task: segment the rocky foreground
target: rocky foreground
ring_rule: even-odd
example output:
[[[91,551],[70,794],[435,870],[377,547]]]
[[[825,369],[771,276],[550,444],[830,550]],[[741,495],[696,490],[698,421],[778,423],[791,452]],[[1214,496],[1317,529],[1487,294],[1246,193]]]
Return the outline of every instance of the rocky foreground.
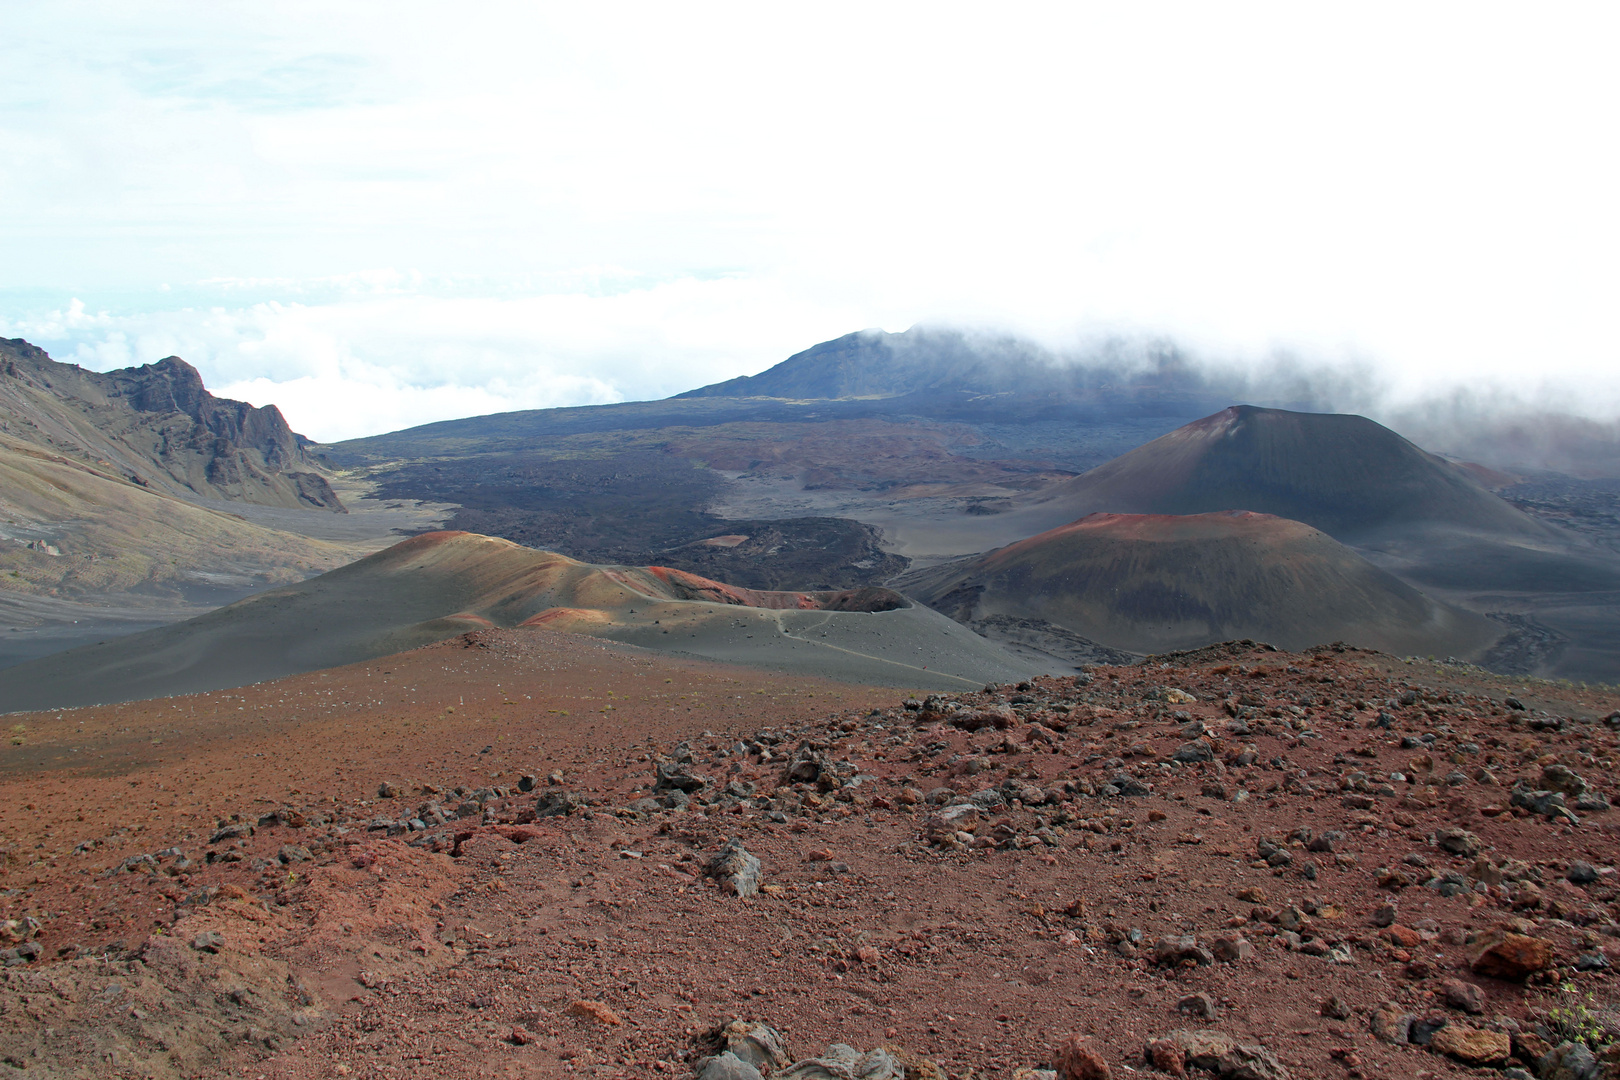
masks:
[[[1614,793],[1620,704],[1613,692],[1507,682],[1480,672],[1334,647],[1290,655],[1245,642],[1062,678],[852,707],[814,719],[764,700],[653,723],[627,720],[583,754],[583,723],[540,697],[561,676],[534,660],[534,635],[498,630],[389,660],[448,670],[464,656],[504,673],[499,695],[535,744],[527,755],[441,757],[431,780],[373,761],[364,796],[289,792],[270,761],[237,809],[141,850],[137,836],[45,862],[9,836],[0,1054],[19,1076],[376,1076],[975,1077],[1185,1075],[1248,1079],[1486,1074],[1567,1079],[1620,1075],[1620,1015],[1611,964],[1620,959]],[[107,921],[144,903],[148,924]]]

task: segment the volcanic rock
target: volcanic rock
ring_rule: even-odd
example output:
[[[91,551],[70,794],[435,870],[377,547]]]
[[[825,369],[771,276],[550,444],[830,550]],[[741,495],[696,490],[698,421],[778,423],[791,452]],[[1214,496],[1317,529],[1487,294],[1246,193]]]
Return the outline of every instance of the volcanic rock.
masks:
[[[730,1054],[747,1066],[765,1075],[784,1067],[792,1060],[784,1038],[774,1027],[758,1021],[730,1020],[700,1035],[696,1041],[708,1054],[720,1056]]]
[[[1596,1080],[1605,1075],[1598,1059],[1583,1042],[1564,1042],[1541,1056],[1536,1062],[1537,1071],[1542,1080]]]
[[[1154,1048],[1162,1042],[1169,1042],[1181,1050],[1185,1066],[1214,1072],[1222,1080],[1291,1080],[1291,1074],[1267,1048],[1256,1044],[1240,1044],[1233,1037],[1217,1031],[1195,1031],[1182,1029],[1170,1032],[1163,1040],[1150,1040],[1145,1056],[1150,1061],[1154,1061]],[[1161,1046],[1160,1056],[1170,1057]]]
[[[1475,944],[1470,965],[1474,973],[1507,981],[1523,981],[1530,976],[1551,966],[1555,955],[1554,945],[1549,940],[1498,929],[1487,932]]]
[[[717,1055],[700,1059],[695,1070],[695,1080],[762,1080],[762,1074],[755,1066],[738,1058],[735,1054],[726,1051]]]
[[[1058,1080],[1111,1080],[1112,1073],[1111,1067],[1086,1037],[1072,1034],[1057,1045],[1052,1054],[1052,1063]]]
[[[708,873],[719,881],[724,890],[738,897],[748,897],[757,893],[762,879],[761,861],[749,853],[738,838],[727,841],[709,864]]]
[[[862,1052],[847,1045],[834,1043],[823,1056],[799,1062],[773,1075],[774,1080],[905,1080],[907,1069],[883,1048]]]
[[[1171,935],[1159,938],[1155,944],[1153,956],[1154,963],[1163,966],[1175,966],[1185,961],[1191,961],[1200,966],[1208,966],[1214,962],[1214,955],[1197,942],[1196,938],[1189,935]]]
[[[1393,1002],[1386,1002],[1373,1009],[1369,1015],[1369,1029],[1375,1037],[1385,1042],[1397,1045],[1406,1045],[1410,1040],[1410,1034],[1415,1017]]]
[[[1483,990],[1477,985],[1457,979],[1449,979],[1442,982],[1438,988],[1441,994],[1449,1006],[1473,1015],[1479,1015],[1484,1012],[1485,998]]]
[[[1448,1055],[1471,1066],[1480,1067],[1501,1065],[1511,1055],[1511,1037],[1503,1032],[1479,1029],[1459,1024],[1450,1024],[1433,1033],[1428,1048],[1433,1052]]]

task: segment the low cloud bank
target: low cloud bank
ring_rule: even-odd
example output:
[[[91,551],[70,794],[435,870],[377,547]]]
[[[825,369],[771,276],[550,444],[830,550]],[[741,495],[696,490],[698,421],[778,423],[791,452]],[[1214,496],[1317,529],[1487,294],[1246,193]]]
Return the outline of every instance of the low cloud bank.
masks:
[[[871,316],[864,306],[832,297],[811,301],[789,286],[754,276],[640,284],[598,274],[575,290],[525,296],[462,295],[391,271],[291,288],[285,283],[211,283],[210,302],[124,313],[92,311],[79,300],[35,314],[0,321],[0,336],[27,338],[61,360],[100,370],[149,363],[174,353],[196,364],[215,393],[280,407],[295,429],[320,441],[336,441],[435,421],[504,411],[656,399],[739,375],[758,373],[812,344],[840,336]],[[1239,402],[1368,415],[1433,450],[1507,470],[1546,469],[1587,477],[1620,475],[1620,387],[1612,380],[1487,369],[1467,378],[1445,368],[1413,369],[1345,351],[1331,357],[1309,349],[1231,347],[1122,330],[1017,334],[982,326],[959,329],[937,322],[888,340],[1002,390],[1052,379],[1088,386],[1120,381],[1170,391],[1191,390]],[[307,302],[240,302],[261,287],[307,298]]]

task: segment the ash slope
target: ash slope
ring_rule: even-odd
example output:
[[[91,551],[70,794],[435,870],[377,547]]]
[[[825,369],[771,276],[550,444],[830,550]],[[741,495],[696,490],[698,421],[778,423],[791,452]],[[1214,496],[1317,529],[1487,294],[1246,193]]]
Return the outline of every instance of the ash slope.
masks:
[[[996,616],[1044,620],[1111,647],[1143,653],[1159,653],[1240,638],[1264,640],[1292,651],[1336,641],[1398,654],[1479,655],[1501,632],[1484,618],[1438,604],[1325,534],[1303,523],[1247,511],[1181,516],[1094,514],[982,556],[919,571],[896,582],[907,594],[965,624]]]
[[[15,603],[62,601],[106,607],[164,605],[225,595],[234,600],[251,590],[302,580],[353,558],[350,548],[258,526],[235,514],[204,507],[159,490],[130,483],[111,469],[0,435],[0,589]]]
[[[580,633],[663,651],[856,683],[931,688],[960,688],[997,680],[1024,678],[1046,669],[1017,658],[939,615],[882,588],[798,594],[745,590],[666,568],[601,567],[477,534],[442,532],[420,536],[306,582],[261,593],[186,622],[57,655],[0,672],[0,701],[11,711],[126,701],[232,687],[384,656],[484,628],[530,626]]]

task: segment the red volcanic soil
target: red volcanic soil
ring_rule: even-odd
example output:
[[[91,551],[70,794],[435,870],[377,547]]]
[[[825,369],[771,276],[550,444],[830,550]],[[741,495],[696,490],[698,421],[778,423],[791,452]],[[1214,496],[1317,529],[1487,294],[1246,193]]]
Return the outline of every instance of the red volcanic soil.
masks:
[[[1229,511],[1195,515],[1097,513],[999,550],[990,557],[996,562],[1005,562],[1020,554],[1065,537],[1104,532],[1115,539],[1143,542],[1167,542],[1208,539],[1213,535],[1267,539],[1283,531],[1293,534],[1312,532],[1307,526],[1271,515],[1244,511]]]
[[[1409,665],[1355,650],[1291,655],[1240,644],[1067,678],[903,704],[898,694],[686,662],[544,631],[494,630],[362,665],[221,694],[25,717],[2,765],[7,933],[41,947],[0,972],[0,1054],[24,1076],[691,1076],[695,1036],[731,1016],[775,1024],[796,1060],[838,1043],[902,1048],[916,1076],[1007,1077],[1046,1063],[1059,1039],[1079,1033],[1116,1076],[1143,1064],[1145,1042],[1176,1030],[1228,1035],[1277,1059],[1262,1075],[1384,1077],[1468,1074],[1451,1050],[1531,1059],[1559,1036],[1551,1009],[1586,1003],[1601,1047],[1620,995],[1605,963],[1620,959],[1612,796],[1617,780],[1616,693],[1510,684],[1467,668]],[[761,891],[733,897],[704,871],[728,839],[762,860]],[[691,793],[680,810],[648,802],[660,766]],[[1488,950],[1500,926],[1523,937]],[[1429,1049],[1409,1042],[1438,1026]]]
[[[907,593],[964,623],[992,615],[1044,620],[1114,648],[1150,653],[1248,637],[1296,649],[1340,640],[1399,653],[1468,655],[1486,647],[1500,632],[1484,619],[1442,607],[1323,533],[1300,522],[1241,510],[1185,516],[1094,514],[976,558],[934,567],[903,579]]]
[[[905,606],[905,601],[896,593],[880,587],[803,592],[755,590],[734,586],[676,569],[654,566],[647,568],[647,572],[668,587],[673,599],[702,601],[777,610],[885,611]]]

